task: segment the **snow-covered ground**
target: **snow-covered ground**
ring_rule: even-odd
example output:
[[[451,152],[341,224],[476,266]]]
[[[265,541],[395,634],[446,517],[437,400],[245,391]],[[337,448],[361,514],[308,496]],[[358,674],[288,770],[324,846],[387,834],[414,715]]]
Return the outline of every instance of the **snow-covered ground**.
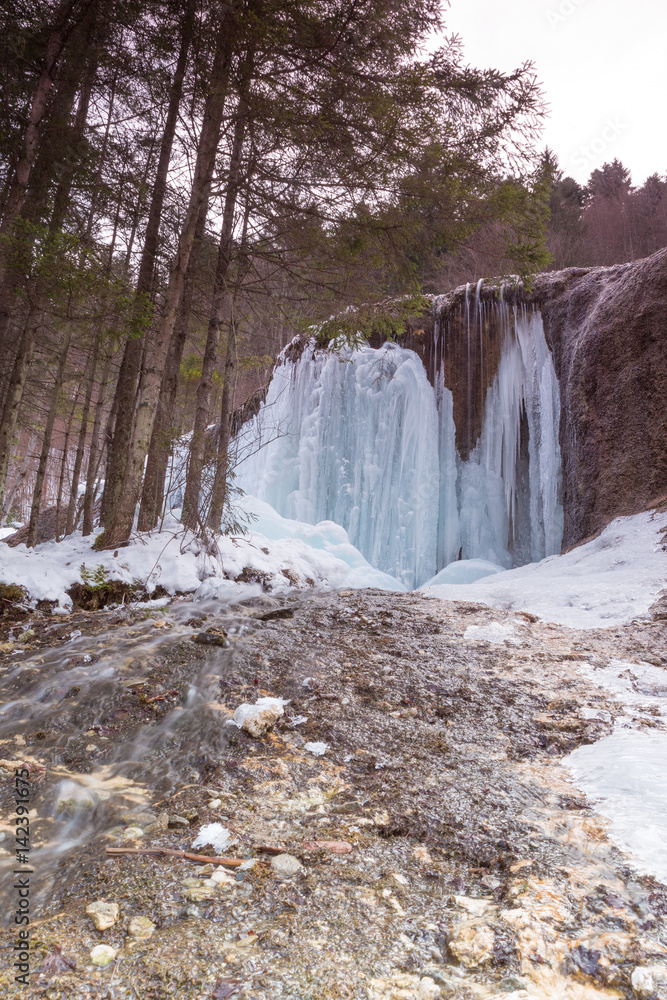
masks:
[[[33,600],[55,600],[63,610],[72,606],[66,590],[102,566],[108,579],[143,584],[150,594],[159,584],[169,593],[193,593],[198,597],[235,597],[256,580],[264,580],[273,592],[284,592],[294,587],[407,589],[399,580],[371,566],[349,540],[344,529],[330,520],[314,525],[281,517],[265,502],[245,496],[244,507],[254,518],[247,536],[220,538],[216,552],[211,554],[170,514],[161,531],[136,536],[130,545],[115,552],[95,552],[92,547],[93,537],[72,536],[59,543],[48,542],[31,549],[0,545],[0,582],[23,585]],[[545,620],[576,628],[610,627],[643,615],[667,584],[667,551],[660,535],[667,525],[667,514],[650,512],[614,521],[597,538],[565,554],[507,571],[482,560],[466,560],[449,565],[421,589],[426,595],[443,599],[474,601],[505,609],[531,611]],[[243,573],[244,583],[233,583]]]
[[[107,579],[142,584],[150,594],[159,584],[169,593],[193,593],[200,598],[218,596],[233,599],[261,591],[260,583],[252,581],[265,579],[273,592],[284,592],[294,587],[347,588],[373,587],[401,591],[406,590],[397,580],[372,567],[349,541],[345,530],[332,522],[310,525],[281,518],[267,503],[246,496],[243,507],[256,518],[246,536],[220,538],[216,553],[211,554],[171,515],[165,519],[162,531],[136,536],[130,545],[114,551],[93,551],[94,536],[83,537],[77,533],[60,542],[46,542],[30,550],[24,545],[12,547],[0,544],[0,582],[18,584],[26,589],[33,600],[55,601],[62,610],[69,610],[72,602],[66,591],[74,584],[85,582],[86,575],[104,570]],[[244,583],[232,582],[245,571]]]
[[[449,567],[421,589],[427,595],[443,599],[476,601],[497,608],[529,611],[548,621],[575,628],[613,627],[645,614],[660,592],[667,587],[667,548],[661,536],[667,526],[667,513],[646,512],[635,516],[616,519],[595,539],[563,555],[551,556],[539,562],[491,575],[467,584],[441,584],[440,579],[454,567]]]
[[[624,714],[617,719],[612,733],[592,744],[580,746],[564,760],[576,783],[609,821],[611,834],[616,843],[629,854],[638,868],[667,884],[667,669],[647,663],[628,662],[614,658],[606,667],[598,668],[585,664],[580,668],[591,680],[612,692],[624,708]],[[652,726],[647,729],[645,725],[647,718]]]

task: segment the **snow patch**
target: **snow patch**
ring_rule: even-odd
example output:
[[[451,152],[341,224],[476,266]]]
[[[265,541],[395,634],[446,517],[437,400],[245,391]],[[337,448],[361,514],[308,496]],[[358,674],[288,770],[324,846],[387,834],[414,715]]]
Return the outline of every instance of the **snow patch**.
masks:
[[[667,731],[640,731],[633,729],[617,728],[612,734],[591,745],[580,746],[563,761],[578,787],[588,795],[602,815],[609,820],[611,834],[618,846],[627,851],[641,870],[667,884]]]
[[[467,628],[464,634],[465,639],[486,641],[492,644],[501,645],[507,642],[513,645],[517,645],[520,640],[516,631],[512,625],[494,622],[486,625],[472,625]]]
[[[439,585],[420,588],[426,595],[449,601],[476,601],[496,608],[528,611],[547,621],[574,628],[607,628],[626,623],[645,614],[667,584],[667,552],[659,534],[665,530],[667,519],[664,514],[649,511],[635,516],[619,518],[610,523],[597,538],[566,553],[487,577],[467,585]]]
[[[134,536],[129,546],[113,551],[93,551],[94,536],[84,537],[78,532],[58,543],[50,541],[29,549],[23,544],[12,548],[0,544],[0,581],[24,586],[33,601],[43,600],[56,602],[54,613],[69,613],[73,604],[67,593],[74,583],[85,583],[82,571],[102,568],[109,580],[142,585],[150,595],[159,585],[170,594],[193,593],[196,600],[211,598],[238,600],[261,594],[265,586],[273,593],[284,593],[296,587],[310,587],[326,589],[372,587],[386,590],[405,591],[404,584],[374,568],[350,542],[344,529],[332,522],[310,525],[280,517],[268,504],[251,497],[244,497],[244,508],[258,518],[253,529],[244,537],[223,536],[218,540],[217,551],[212,554],[190,533],[185,531],[173,514],[165,518],[162,530]],[[168,597],[142,603],[146,609],[164,607]],[[241,575],[244,582],[235,582]]]
[[[217,855],[223,855],[226,850],[236,842],[229,830],[220,823],[213,823],[202,826],[196,839],[192,845],[192,849],[203,848],[211,846]]]

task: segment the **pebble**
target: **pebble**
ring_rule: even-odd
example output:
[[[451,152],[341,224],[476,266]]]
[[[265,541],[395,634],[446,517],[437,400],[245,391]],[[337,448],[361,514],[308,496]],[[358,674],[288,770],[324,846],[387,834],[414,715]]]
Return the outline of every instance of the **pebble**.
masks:
[[[144,830],[137,826],[130,826],[125,830],[123,835],[125,839],[132,840],[141,839],[144,835]]]
[[[288,854],[280,854],[272,858],[270,863],[272,868],[275,873],[285,878],[291,877],[298,873],[303,867],[297,858]]]
[[[128,926],[128,934],[136,940],[147,940],[152,936],[155,930],[155,925],[148,917],[138,915],[130,919]]]
[[[518,976],[511,976],[503,979],[498,985],[498,989],[503,992],[514,992],[528,989],[529,985],[528,981]]]
[[[155,813],[146,811],[138,811],[136,812],[128,812],[121,814],[121,821],[128,826],[139,826],[143,827],[156,821],[156,817]]]
[[[418,992],[419,997],[425,1000],[434,1000],[442,995],[440,987],[436,984],[432,978],[428,977],[423,977],[420,982]]]
[[[91,919],[97,931],[103,931],[115,925],[119,918],[119,908],[118,904],[99,900],[89,904],[86,908],[86,913]]]
[[[667,965],[657,964],[656,965],[636,967],[632,973],[631,980],[633,991],[637,997],[653,1000],[667,1000]]]
[[[111,947],[107,945],[97,945],[90,951],[90,958],[93,964],[100,967],[106,967],[116,958],[116,951]]]
[[[189,820],[182,816],[174,814],[170,814],[168,817],[168,827],[186,827],[190,825]]]
[[[463,966],[470,968],[476,968],[490,961],[493,956],[493,948],[495,937],[491,928],[486,925],[475,922],[470,922],[459,926],[449,944],[450,950]]]

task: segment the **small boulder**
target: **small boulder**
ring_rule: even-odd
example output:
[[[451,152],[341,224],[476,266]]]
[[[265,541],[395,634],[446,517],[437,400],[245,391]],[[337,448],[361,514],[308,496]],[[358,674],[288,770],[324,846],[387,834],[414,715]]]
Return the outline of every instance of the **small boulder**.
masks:
[[[435,983],[433,979],[429,977],[423,977],[420,982],[418,992],[419,1000],[436,1000],[436,998],[440,997],[442,992],[439,986]]]
[[[493,931],[488,925],[475,921],[459,924],[452,939],[449,943],[449,949],[458,961],[467,968],[477,968],[491,961],[493,957],[493,948],[495,937]]]
[[[86,913],[91,919],[97,931],[103,931],[115,925],[119,918],[119,906],[115,903],[110,903],[100,900],[89,904],[86,908]]]

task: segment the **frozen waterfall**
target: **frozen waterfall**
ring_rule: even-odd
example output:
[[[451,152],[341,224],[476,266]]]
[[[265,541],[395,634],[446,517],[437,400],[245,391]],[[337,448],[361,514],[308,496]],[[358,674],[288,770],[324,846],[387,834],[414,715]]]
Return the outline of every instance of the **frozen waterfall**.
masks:
[[[265,402],[237,436],[237,482],[246,491],[269,503],[282,516],[314,524],[328,519],[347,529],[350,540],[372,565],[399,579],[409,589],[420,586],[449,564],[460,559],[484,559],[507,569],[560,551],[563,512],[559,501],[560,466],[558,386],[540,315],[498,303],[502,341],[497,368],[488,385],[473,386],[468,348],[467,392],[481,394],[481,431],[463,459],[457,444],[453,394],[447,383],[445,363],[436,366],[432,386],[419,355],[394,344],[330,353],[308,345],[297,360],[286,360],[276,368]],[[445,328],[438,323],[435,334],[436,356],[444,357]],[[467,337],[477,337],[476,327],[468,315]]]

